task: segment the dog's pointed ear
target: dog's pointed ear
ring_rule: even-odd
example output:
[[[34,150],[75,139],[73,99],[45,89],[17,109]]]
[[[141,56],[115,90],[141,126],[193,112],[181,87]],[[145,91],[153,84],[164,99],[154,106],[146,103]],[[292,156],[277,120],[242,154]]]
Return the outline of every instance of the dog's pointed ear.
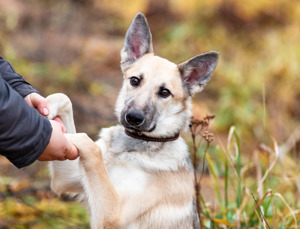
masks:
[[[133,63],[133,62],[147,53],[153,52],[152,42],[152,38],[149,26],[148,25],[146,18],[143,13],[139,12],[135,17],[132,22],[128,30],[127,31],[125,38],[124,46],[121,52],[121,68],[124,69],[127,64]]]
[[[219,55],[218,52],[212,51],[210,52],[204,53],[194,57],[178,65],[179,70],[181,74],[184,85],[184,86],[188,91],[188,92],[191,96],[201,91],[210,79],[214,70],[215,70],[218,60]]]

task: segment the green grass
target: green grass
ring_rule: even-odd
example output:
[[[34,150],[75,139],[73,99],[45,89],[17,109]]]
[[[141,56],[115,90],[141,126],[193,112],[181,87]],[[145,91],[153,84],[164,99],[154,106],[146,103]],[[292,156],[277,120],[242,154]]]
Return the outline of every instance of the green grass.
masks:
[[[297,228],[298,223],[300,226],[300,208],[298,199],[299,191],[298,185],[300,172],[298,167],[299,159],[291,158],[287,155],[281,159],[279,157],[280,153],[280,147],[274,139],[273,141],[274,145],[270,147],[263,145],[259,146],[249,157],[249,153],[243,154],[241,147],[241,140],[237,132],[235,127],[231,127],[228,136],[227,142],[225,146],[220,143],[211,144],[203,158],[203,147],[199,147],[197,152],[198,156],[207,163],[209,170],[209,175],[213,181],[211,187],[214,191],[215,195],[215,204],[205,200],[200,191],[201,207],[201,223],[204,228],[282,228]],[[204,143],[201,130],[197,136],[204,145]],[[202,160],[198,160],[199,164],[196,167],[200,173],[199,166]],[[208,184],[201,184],[201,178],[200,180],[200,187]]]
[[[207,147],[204,138],[195,153],[191,138],[186,138],[197,159],[197,173],[200,177],[209,176],[209,181],[201,179],[199,198],[201,221],[204,228],[269,228],[295,228],[300,220],[300,206],[299,199],[300,185],[299,146],[281,152],[283,145],[299,122],[300,118],[300,67],[299,63],[300,57],[300,1],[273,0],[255,1],[251,0],[209,1],[189,0],[185,1],[169,0],[169,7],[164,7],[163,13],[153,12],[147,7],[149,1],[131,0],[132,4],[122,3],[117,0],[112,0],[105,4],[77,4],[73,1],[31,1],[40,12],[54,12],[50,15],[46,13],[49,29],[60,37],[69,36],[77,39],[82,50],[89,46],[89,39],[82,39],[79,20],[77,32],[73,20],[69,20],[69,8],[74,10],[82,7],[99,10],[100,19],[91,19],[85,14],[87,21],[82,22],[88,38],[96,38],[105,43],[102,36],[121,44],[128,26],[135,12],[139,11],[150,12],[149,22],[153,35],[154,47],[156,54],[178,63],[202,52],[213,50],[220,52],[220,60],[213,77],[203,92],[194,99],[195,107],[201,107],[201,115],[208,113],[215,113],[213,132],[216,139]],[[34,31],[42,35],[44,26],[35,23],[43,20],[27,17],[28,22],[24,24],[19,11],[1,10],[0,15],[0,47],[1,55],[11,62],[17,71],[45,95],[57,92],[70,94],[79,92],[97,96],[104,94],[111,96],[119,89],[107,87],[97,79],[108,72],[119,71],[111,80],[121,80],[121,72],[118,67],[120,60],[119,51],[110,55],[112,50],[100,52],[91,52],[70,57],[72,61],[68,64],[55,61],[58,57],[49,55],[47,59],[37,62],[35,56],[40,52],[31,52],[31,46],[38,50],[41,44],[38,39],[33,39],[35,43],[30,45],[25,52],[18,49],[16,39],[21,31]],[[0,190],[0,223],[7,223],[10,228],[22,228],[23,224],[31,228],[71,228],[77,224],[84,228],[88,228],[88,221],[85,210],[78,204],[73,202],[64,202],[57,199],[41,200],[31,196],[23,196],[25,203],[14,196],[7,196],[5,187],[8,183],[1,173],[0,180],[4,185]],[[213,189],[212,198],[201,192],[204,186],[209,186]],[[91,65],[86,64],[92,60],[101,60],[109,58],[109,62],[97,61]],[[47,51],[61,47],[48,46]],[[123,16],[124,8],[131,12]],[[257,146],[261,142],[266,145]],[[66,32],[61,31],[61,26]],[[98,121],[103,119],[102,115]]]
[[[59,229],[70,228],[89,228],[89,220],[85,209],[76,202],[65,202],[60,200],[56,198],[38,200],[36,197],[32,197],[25,196],[21,198],[13,196],[11,197],[7,197],[0,202],[0,228],[19,228],[17,229],[33,228],[37,229],[41,228],[46,229],[55,228]]]

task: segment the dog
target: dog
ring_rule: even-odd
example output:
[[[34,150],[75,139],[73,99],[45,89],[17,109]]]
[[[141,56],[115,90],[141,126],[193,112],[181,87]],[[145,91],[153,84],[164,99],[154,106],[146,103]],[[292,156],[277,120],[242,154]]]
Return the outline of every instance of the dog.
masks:
[[[123,48],[121,52],[121,66],[124,82],[117,99],[115,112],[121,125],[117,125],[109,128],[102,129],[99,140],[94,142],[85,134],[76,134],[71,103],[68,97],[63,94],[50,95],[47,99],[50,112],[49,119],[59,116],[65,125],[68,133],[67,138],[79,149],[80,157],[73,161],[56,161],[50,162],[51,179],[51,188],[58,195],[67,194],[76,197],[86,206],[90,218],[91,228],[155,228],[200,228],[194,195],[194,173],[187,145],[178,134],[188,128],[191,115],[191,96],[201,91],[211,77],[218,61],[218,52],[212,51],[198,55],[178,65],[153,54],[152,37],[146,18],[142,13],[138,13],[133,20],[126,34]]]

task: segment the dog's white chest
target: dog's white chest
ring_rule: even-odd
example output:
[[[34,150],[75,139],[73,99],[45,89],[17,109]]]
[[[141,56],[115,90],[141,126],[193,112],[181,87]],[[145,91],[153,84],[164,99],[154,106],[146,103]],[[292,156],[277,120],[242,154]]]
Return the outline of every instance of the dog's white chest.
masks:
[[[109,168],[108,169],[109,175],[112,183],[116,189],[120,192],[125,193],[136,194],[144,191],[145,186],[146,187],[148,180],[148,176],[145,172],[140,169],[136,167],[132,167],[117,165],[118,166],[113,166]]]

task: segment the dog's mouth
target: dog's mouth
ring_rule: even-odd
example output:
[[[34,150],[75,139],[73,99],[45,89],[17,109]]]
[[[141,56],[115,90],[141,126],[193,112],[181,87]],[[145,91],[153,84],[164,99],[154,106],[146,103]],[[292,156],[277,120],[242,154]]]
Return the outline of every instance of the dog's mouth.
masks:
[[[137,127],[135,127],[128,125],[124,125],[123,123],[123,126],[127,129],[136,133],[150,133],[155,130],[156,126],[157,125],[154,125],[150,128],[149,129],[145,129]]]

